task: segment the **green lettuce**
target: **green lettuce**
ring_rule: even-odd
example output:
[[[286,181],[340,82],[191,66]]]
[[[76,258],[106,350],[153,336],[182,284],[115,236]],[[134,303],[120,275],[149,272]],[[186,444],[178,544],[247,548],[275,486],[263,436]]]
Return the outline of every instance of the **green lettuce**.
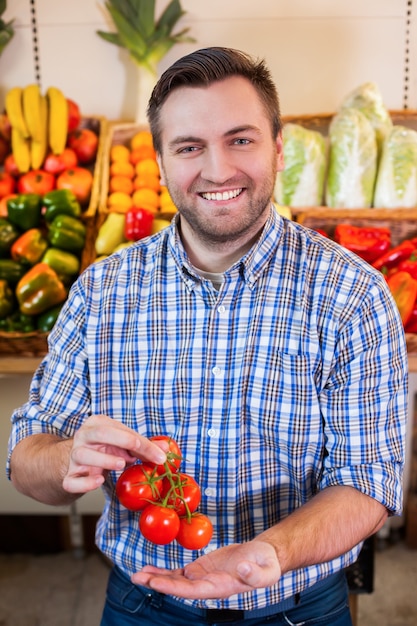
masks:
[[[372,82],[368,82],[363,84],[348,94],[342,102],[341,109],[350,108],[355,108],[361,111],[371,123],[375,131],[378,148],[380,153],[383,143],[392,126],[392,121],[389,113],[384,104],[382,97],[376,84]]]
[[[289,123],[284,126],[283,137],[284,170],[277,174],[274,196],[278,204],[293,207],[308,207],[321,205],[323,201],[325,171],[326,167],[326,145],[324,137],[321,133],[307,129],[297,124]]]
[[[409,208],[417,206],[417,131],[397,124],[391,130],[384,143],[376,181],[374,205],[380,208],[393,208],[400,207]]]
[[[344,108],[333,117],[329,127],[330,150],[329,155],[329,166],[325,193],[327,206],[338,208],[368,208],[372,206],[377,164],[377,145],[375,132],[370,122],[362,112],[354,108]]]

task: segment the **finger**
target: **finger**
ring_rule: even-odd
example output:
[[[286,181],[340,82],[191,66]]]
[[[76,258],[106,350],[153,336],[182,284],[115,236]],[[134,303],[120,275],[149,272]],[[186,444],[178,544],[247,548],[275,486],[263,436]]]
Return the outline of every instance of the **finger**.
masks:
[[[69,493],[80,494],[89,492],[94,490],[101,486],[104,482],[104,476],[99,474],[100,475],[78,476],[79,477],[71,476],[65,476],[62,484],[65,491]]]

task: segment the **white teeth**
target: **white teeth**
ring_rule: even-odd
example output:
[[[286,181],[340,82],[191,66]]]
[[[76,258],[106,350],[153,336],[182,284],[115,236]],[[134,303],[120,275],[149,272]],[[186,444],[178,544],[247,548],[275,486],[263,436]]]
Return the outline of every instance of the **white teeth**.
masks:
[[[226,201],[234,198],[238,196],[242,192],[242,188],[237,189],[223,192],[212,192],[202,193],[201,195],[204,199],[208,200],[221,201]]]

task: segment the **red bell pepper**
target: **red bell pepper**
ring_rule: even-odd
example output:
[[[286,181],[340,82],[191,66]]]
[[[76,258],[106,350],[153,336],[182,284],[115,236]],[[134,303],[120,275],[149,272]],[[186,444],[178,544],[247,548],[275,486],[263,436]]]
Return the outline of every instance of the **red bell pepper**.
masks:
[[[417,249],[415,249],[409,257],[405,260],[399,263],[398,267],[398,271],[405,271],[409,273],[413,278],[417,280]]]
[[[408,333],[417,333],[417,299],[414,305],[409,318],[405,326],[405,332]]]
[[[378,258],[372,263],[373,267],[381,271],[385,272],[396,266],[403,261],[409,258],[412,253],[417,249],[417,238],[405,240],[398,245],[392,248]]]
[[[125,213],[125,228],[124,232],[126,240],[135,241],[150,235],[152,231],[152,227],[154,216],[150,211],[137,207],[132,207]]]
[[[403,272],[397,272],[388,277],[386,280],[392,294],[399,310],[404,327],[406,326],[411,316],[417,297],[417,281],[407,272],[401,271]]]
[[[340,224],[335,227],[334,240],[344,247],[353,252],[369,263],[373,262],[384,254],[389,250],[391,243],[391,236],[389,228],[377,227],[362,227],[346,224]]]

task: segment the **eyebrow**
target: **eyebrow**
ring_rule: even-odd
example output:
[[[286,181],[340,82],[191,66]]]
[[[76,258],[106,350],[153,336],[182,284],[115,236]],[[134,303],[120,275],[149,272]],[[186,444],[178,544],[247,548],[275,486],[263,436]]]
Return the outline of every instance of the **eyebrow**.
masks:
[[[202,141],[201,137],[190,135],[180,135],[169,142],[168,147],[171,148],[186,143],[198,143]],[[257,126],[247,124],[235,127],[227,131],[224,136],[227,137],[234,136],[241,133],[250,131],[258,134],[262,134],[260,130]]]

